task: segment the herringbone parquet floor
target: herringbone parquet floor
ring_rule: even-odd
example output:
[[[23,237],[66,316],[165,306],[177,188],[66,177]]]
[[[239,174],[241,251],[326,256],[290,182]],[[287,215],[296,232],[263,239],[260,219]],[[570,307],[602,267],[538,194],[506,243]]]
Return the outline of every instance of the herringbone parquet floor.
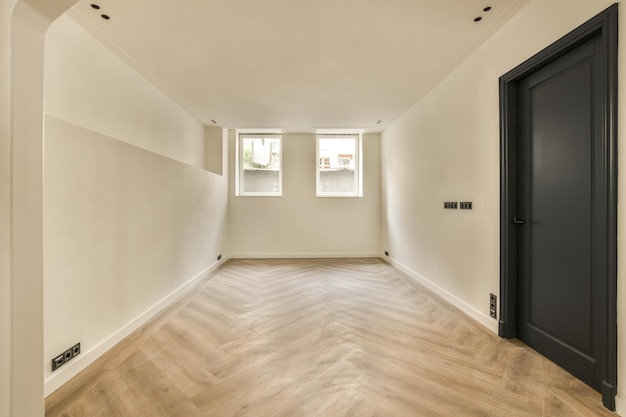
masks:
[[[194,291],[132,335],[46,400],[47,417],[111,417],[290,416],[366,416],[451,416],[613,416],[601,406],[600,395],[518,341],[502,340],[379,259],[343,259],[339,260],[233,260],[224,265]]]

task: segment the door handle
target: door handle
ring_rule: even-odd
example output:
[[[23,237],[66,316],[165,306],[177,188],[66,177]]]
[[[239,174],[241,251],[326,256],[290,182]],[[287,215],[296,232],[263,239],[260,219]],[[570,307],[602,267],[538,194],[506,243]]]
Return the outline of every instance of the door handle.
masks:
[[[522,225],[526,223],[525,222],[523,219],[520,219],[516,217],[513,219],[513,223],[518,225]]]

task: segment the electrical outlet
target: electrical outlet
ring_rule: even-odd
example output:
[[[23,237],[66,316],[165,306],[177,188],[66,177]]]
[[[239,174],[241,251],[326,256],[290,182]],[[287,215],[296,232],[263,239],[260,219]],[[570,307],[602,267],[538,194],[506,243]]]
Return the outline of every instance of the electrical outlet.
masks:
[[[67,350],[66,350],[63,355],[64,357],[64,363],[66,363],[70,361],[73,357],[73,353],[71,348]]]
[[[457,209],[457,202],[444,202],[444,209]]]
[[[472,202],[460,202],[459,205],[460,205],[460,209],[471,210],[472,208]]]
[[[220,259],[221,261],[222,256],[220,253],[217,257],[218,262]]]
[[[78,343],[61,354],[52,359],[52,371],[56,370],[71,360],[76,356],[80,354],[81,350],[80,343]]]
[[[490,294],[490,316],[495,319],[497,319],[497,296],[493,294]]]
[[[389,252],[388,251],[384,251],[385,256],[389,256]]]
[[[52,371],[54,371],[60,367],[64,364],[64,355],[60,355],[52,359]]]

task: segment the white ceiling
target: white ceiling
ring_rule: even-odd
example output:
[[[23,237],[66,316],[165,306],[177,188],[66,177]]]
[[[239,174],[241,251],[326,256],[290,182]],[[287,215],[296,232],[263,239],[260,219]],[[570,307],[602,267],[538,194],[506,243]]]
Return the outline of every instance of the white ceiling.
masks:
[[[315,128],[361,128],[378,131],[399,117],[529,0],[82,0],[69,13],[72,17],[204,124],[231,127],[276,127],[291,131],[307,132]],[[100,11],[90,7],[94,2],[100,6]],[[110,20],[101,19],[101,14],[109,14]],[[473,22],[476,16],[484,17],[479,23]],[[491,12],[482,10],[491,5]]]

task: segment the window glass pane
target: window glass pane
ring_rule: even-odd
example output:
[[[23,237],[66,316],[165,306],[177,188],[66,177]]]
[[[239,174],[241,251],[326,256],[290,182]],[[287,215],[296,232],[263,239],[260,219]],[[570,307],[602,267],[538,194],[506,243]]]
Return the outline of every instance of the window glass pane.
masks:
[[[254,137],[241,137],[242,166],[242,174],[241,185],[243,193],[280,193],[280,169],[281,165],[280,138]]]
[[[356,153],[357,149],[356,144],[356,138],[352,137],[342,138],[333,137],[335,138],[319,138],[319,183],[318,188],[319,192],[356,193]]]

